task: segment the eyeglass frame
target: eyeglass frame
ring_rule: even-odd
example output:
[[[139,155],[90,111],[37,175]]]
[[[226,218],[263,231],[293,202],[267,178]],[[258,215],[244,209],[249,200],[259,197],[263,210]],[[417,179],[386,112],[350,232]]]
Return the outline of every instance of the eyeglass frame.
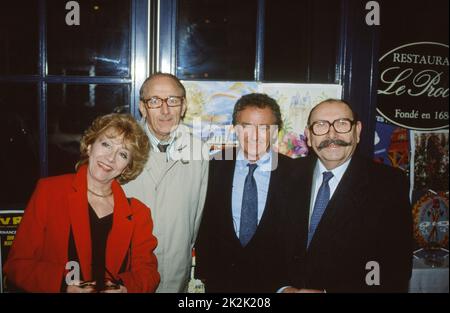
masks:
[[[175,107],[179,107],[183,105],[184,104],[185,96],[171,96],[164,98],[162,98],[157,96],[153,96],[147,99],[141,98],[140,101],[142,101],[147,109],[158,109],[162,107],[163,103],[166,103],[168,107],[174,108]],[[176,98],[181,100],[181,103],[178,105],[169,105],[169,103],[167,102],[169,99],[170,98]],[[155,98],[161,101],[161,104],[158,106],[151,106],[147,103],[152,99],[153,99]]]
[[[326,120],[321,120],[313,122],[312,124],[308,126],[309,130],[316,136],[323,136],[329,133],[332,125],[336,133],[343,134],[350,133],[353,128],[353,127],[357,122],[356,120],[352,120],[348,118],[340,118],[338,119],[337,119],[332,122],[330,122]],[[348,131],[344,132],[339,131],[334,127],[334,123],[338,121],[342,121],[343,120],[350,122],[350,128]],[[324,133],[319,135],[315,133],[314,129],[313,129],[315,124],[320,122],[329,124],[328,125],[328,129],[327,132]]]

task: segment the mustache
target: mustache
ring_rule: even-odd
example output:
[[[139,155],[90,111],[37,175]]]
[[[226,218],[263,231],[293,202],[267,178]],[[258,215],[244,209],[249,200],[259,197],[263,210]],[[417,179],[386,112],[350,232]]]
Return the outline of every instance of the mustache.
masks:
[[[338,139],[325,139],[327,140],[322,141],[317,148],[319,150],[321,150],[331,145],[332,144],[344,147],[349,146],[353,143],[349,142],[348,142]]]

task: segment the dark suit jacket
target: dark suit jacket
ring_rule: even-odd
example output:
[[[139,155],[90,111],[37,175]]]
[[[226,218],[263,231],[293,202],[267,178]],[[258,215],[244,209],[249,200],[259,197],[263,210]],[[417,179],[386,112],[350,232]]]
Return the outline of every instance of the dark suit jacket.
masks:
[[[196,277],[204,280],[207,292],[276,292],[283,281],[285,267],[280,266],[282,252],[280,248],[285,246],[279,245],[280,235],[284,225],[279,219],[281,210],[285,210],[285,205],[290,204],[290,198],[294,193],[289,191],[292,187],[293,175],[292,167],[293,160],[278,153],[278,167],[271,173],[270,184],[265,209],[256,232],[251,240],[244,249],[235,233],[232,216],[232,186],[235,161],[211,160],[210,165],[208,189],[203,216],[196,245]]]
[[[28,205],[9,254],[4,270],[8,280],[22,290],[29,292],[59,292],[67,271],[65,267],[68,261],[69,233],[72,231],[79,259],[81,274],[85,280],[92,280],[91,269],[91,242],[87,195],[87,167],[82,165],[77,174],[66,175],[47,178],[40,180]],[[117,279],[121,279],[129,292],[153,292],[159,284],[160,277],[157,271],[157,261],[153,252],[158,241],[152,234],[153,225],[149,209],[136,199],[132,199],[129,203],[121,187],[117,182],[113,180],[112,187],[114,202],[113,225],[108,237],[106,251],[106,267]],[[124,262],[128,263],[125,267],[127,271],[120,271]]]
[[[324,289],[330,292],[406,292],[412,268],[412,213],[408,195],[409,191],[407,180],[401,171],[354,155],[324,213],[308,249],[306,248],[311,191],[313,170],[317,160],[314,156],[296,160],[299,171],[298,194],[300,201],[288,214],[287,219],[291,224],[286,229],[287,238],[292,238],[288,257],[290,272],[290,285],[301,288]],[[370,286],[366,285],[366,275],[374,268],[366,265],[370,261],[378,261],[380,273],[380,286]]]

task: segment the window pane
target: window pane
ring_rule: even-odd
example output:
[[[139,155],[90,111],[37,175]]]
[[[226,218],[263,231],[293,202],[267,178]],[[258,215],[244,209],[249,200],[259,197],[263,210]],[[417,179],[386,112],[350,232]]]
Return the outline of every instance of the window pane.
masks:
[[[80,12],[80,25],[67,26],[66,21],[66,15],[72,11],[65,9],[66,1],[54,0],[47,0],[47,9],[48,59],[48,70],[50,75],[74,75],[97,76],[129,76],[130,52],[130,0],[109,1],[105,0],[79,0]]]
[[[38,1],[34,0],[25,2],[21,1],[2,1],[0,12],[0,75],[13,75],[38,74],[38,59],[39,47],[38,43],[39,37],[38,12]]]
[[[177,49],[177,75],[184,79],[197,79],[201,78],[216,79],[253,80],[254,76],[256,46],[256,25],[257,5],[256,0],[247,1],[235,0],[178,0]]]
[[[37,95],[37,85],[28,83],[0,83],[0,107],[2,118],[0,125],[0,172],[2,175],[2,183],[0,189],[0,208],[23,208],[26,204],[33,190],[39,175],[38,114]]]
[[[295,1],[287,0],[266,0],[265,55],[265,80],[271,81],[313,83],[335,83],[335,70],[339,30],[340,0],[299,0]]]
[[[79,157],[79,141],[83,133],[96,117],[113,112],[119,112],[124,113],[129,112],[129,105],[130,89],[129,85],[94,85],[50,84],[48,87],[48,145],[49,167],[49,175],[56,175],[74,172],[74,167]]]
[[[394,1],[384,0],[380,2],[381,13],[380,50],[380,57],[392,49],[402,44],[425,41],[443,43],[448,45],[449,37],[449,0],[420,1],[398,0]],[[409,18],[399,18],[400,15]]]

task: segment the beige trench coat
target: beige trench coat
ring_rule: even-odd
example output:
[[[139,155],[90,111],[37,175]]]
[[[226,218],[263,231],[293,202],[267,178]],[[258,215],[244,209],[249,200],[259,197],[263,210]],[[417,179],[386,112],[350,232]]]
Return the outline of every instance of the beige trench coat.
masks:
[[[156,292],[186,292],[188,283],[191,265],[191,252],[194,245],[201,220],[206,193],[208,176],[208,165],[207,146],[199,139],[193,136],[190,132],[184,131],[182,136],[178,137],[174,143],[176,160],[167,160],[166,154],[151,150],[149,159],[142,173],[134,180],[123,186],[128,197],[135,197],[144,203],[150,208],[154,224],[154,236],[159,240],[155,253],[158,260],[158,271],[161,277],[161,281]],[[202,154],[198,149],[205,149]]]

